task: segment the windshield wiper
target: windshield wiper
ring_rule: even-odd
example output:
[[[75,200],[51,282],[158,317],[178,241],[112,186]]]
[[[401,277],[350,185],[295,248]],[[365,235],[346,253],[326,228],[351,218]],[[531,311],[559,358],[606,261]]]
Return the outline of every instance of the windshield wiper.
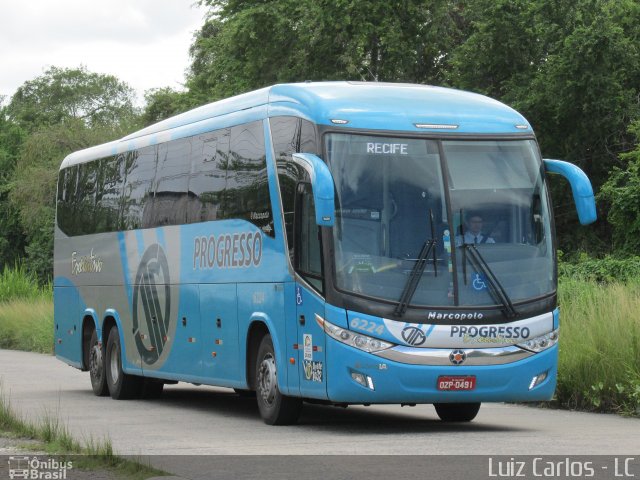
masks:
[[[402,292],[398,305],[396,306],[395,313],[396,316],[402,316],[406,311],[409,303],[414,295],[427,263],[427,258],[437,242],[433,239],[428,239],[423,245],[421,250],[409,275],[409,277]]]
[[[437,261],[435,248],[436,242],[434,238],[433,213],[430,208],[429,215],[431,234],[431,238],[424,243],[421,250],[409,275],[409,277],[402,292],[399,302],[395,310],[396,316],[401,316],[405,313],[410,302],[414,295],[420,280],[424,272],[430,252],[433,250],[433,258],[434,274],[437,278]]]
[[[465,266],[467,257],[474,268],[482,273],[489,284],[489,292],[496,303],[500,303],[504,306],[503,313],[507,318],[514,318],[518,313],[515,309],[506,291],[493,272],[474,244],[462,244],[464,258],[462,258]],[[463,274],[466,282],[466,267]]]

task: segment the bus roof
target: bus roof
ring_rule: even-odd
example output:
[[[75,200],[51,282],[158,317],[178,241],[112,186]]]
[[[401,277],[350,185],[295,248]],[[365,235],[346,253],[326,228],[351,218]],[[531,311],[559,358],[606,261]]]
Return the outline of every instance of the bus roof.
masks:
[[[301,116],[318,124],[341,128],[428,133],[443,132],[478,135],[532,133],[531,127],[524,117],[506,105],[485,96],[463,91],[425,85],[371,82],[345,82],[311,82],[275,85],[208,104],[162,121],[133,133],[119,140],[70,154],[62,163],[61,168],[174,138],[186,137],[203,131],[203,124],[225,126],[223,118],[234,114],[249,121],[267,116],[294,115]]]

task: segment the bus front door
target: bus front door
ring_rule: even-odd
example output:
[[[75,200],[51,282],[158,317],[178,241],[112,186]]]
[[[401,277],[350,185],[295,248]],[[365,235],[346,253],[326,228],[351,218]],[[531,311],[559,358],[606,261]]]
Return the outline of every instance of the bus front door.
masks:
[[[326,380],[325,334],[323,330],[316,321],[316,314],[324,318],[324,300],[298,281],[295,288],[298,331],[298,340],[297,344],[298,354],[298,370],[300,377],[300,392],[302,396],[310,398],[327,399]]]

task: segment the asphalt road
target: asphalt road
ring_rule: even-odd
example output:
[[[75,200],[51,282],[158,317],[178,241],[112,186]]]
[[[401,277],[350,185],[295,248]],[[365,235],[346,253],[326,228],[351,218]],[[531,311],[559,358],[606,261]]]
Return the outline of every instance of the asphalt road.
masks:
[[[432,455],[583,455],[629,455],[640,461],[640,420],[608,415],[573,412],[503,404],[484,404],[476,420],[469,424],[460,425],[441,423],[431,405],[413,407],[383,406],[341,408],[306,405],[298,426],[270,427],[261,422],[254,399],[238,397],[232,390],[184,384],[166,386],[162,399],[141,401],[119,401],[95,397],[91,391],[88,373],[83,373],[49,356],[23,352],[0,350],[0,378],[3,394],[9,397],[13,408],[29,418],[36,419],[48,414],[58,416],[78,439],[111,439],[115,452],[126,455],[148,456],[153,464],[188,478],[229,478],[233,465],[246,470],[244,476],[232,475],[237,478],[266,478],[263,468],[260,476],[252,476],[256,469],[250,466],[266,464],[264,468],[287,467],[278,457],[253,457],[250,462],[241,457],[189,457],[177,458],[172,455],[313,455],[402,455],[410,457],[387,457],[373,469],[370,457],[356,457],[338,462],[326,462],[332,457],[305,457],[299,468],[324,469],[324,478],[358,478],[358,472],[368,472],[361,478],[389,478],[384,467],[391,469],[396,462],[413,464],[417,471],[425,467],[421,462]],[[440,457],[437,469],[431,457],[430,466],[446,473],[449,465],[462,463],[453,457]],[[329,475],[336,463],[351,465],[351,475]],[[311,478],[307,473],[289,478]],[[478,461],[485,465],[486,457],[477,457]],[[318,466],[318,458],[324,458],[323,467]],[[224,469],[220,464],[220,458],[225,458]]]

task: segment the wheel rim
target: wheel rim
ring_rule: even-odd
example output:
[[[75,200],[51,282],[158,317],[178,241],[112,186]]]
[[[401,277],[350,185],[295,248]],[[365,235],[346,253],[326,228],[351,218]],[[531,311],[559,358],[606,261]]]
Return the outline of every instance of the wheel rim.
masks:
[[[272,354],[268,353],[261,362],[258,374],[258,385],[259,393],[264,403],[269,406],[273,405],[277,391],[277,385],[276,366],[274,358]]]
[[[99,345],[97,344],[92,347],[90,354],[90,373],[93,379],[98,379],[102,374],[103,365],[102,358],[102,351]]]
[[[114,343],[111,347],[110,352],[110,371],[111,383],[115,385],[119,379],[119,350],[117,344]]]

